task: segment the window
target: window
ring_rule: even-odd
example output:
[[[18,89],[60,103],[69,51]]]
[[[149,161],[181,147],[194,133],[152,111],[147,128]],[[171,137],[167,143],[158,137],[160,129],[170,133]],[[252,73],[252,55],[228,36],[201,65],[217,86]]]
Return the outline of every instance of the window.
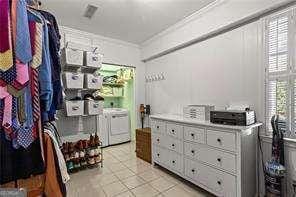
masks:
[[[272,116],[278,114],[285,118],[286,122],[286,130],[285,137],[296,138],[296,110],[296,89],[296,73],[294,61],[295,40],[296,36],[295,29],[295,24],[293,20],[294,16],[293,10],[290,10],[275,16],[270,17],[265,20],[265,53],[266,89],[266,118],[267,132],[269,135],[272,131],[270,121]]]

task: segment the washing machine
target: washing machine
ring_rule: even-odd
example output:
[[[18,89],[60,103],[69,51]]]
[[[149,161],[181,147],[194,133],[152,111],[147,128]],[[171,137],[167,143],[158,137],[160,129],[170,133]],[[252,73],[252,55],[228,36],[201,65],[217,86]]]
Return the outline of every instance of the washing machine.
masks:
[[[100,120],[100,126],[101,140],[104,146],[112,145],[130,141],[131,139],[130,123],[129,114],[127,109],[119,108],[105,108],[103,111],[103,115],[101,115]]]

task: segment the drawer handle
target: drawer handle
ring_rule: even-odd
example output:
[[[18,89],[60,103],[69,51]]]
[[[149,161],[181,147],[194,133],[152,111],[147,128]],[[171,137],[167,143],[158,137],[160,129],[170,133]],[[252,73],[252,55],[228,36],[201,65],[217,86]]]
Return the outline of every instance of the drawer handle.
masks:
[[[95,78],[91,80],[93,84],[94,83],[97,83],[98,81],[98,79],[95,79]]]
[[[159,129],[161,127],[157,126],[156,128]]]
[[[217,158],[217,161],[220,162],[223,160],[221,158]]]
[[[72,78],[73,80],[77,80],[79,77],[77,75],[73,75]]]
[[[221,181],[217,181],[217,184],[220,185],[223,183]]]
[[[79,106],[73,106],[72,109],[74,111],[78,110],[79,108]]]
[[[99,108],[99,104],[95,104],[94,103],[93,108]]]

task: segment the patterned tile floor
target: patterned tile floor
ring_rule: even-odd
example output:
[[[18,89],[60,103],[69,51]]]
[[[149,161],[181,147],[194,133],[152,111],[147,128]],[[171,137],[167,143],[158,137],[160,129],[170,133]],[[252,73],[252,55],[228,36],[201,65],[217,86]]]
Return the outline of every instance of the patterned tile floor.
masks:
[[[100,168],[90,169],[76,173],[71,175],[71,180],[67,183],[68,196],[71,197],[151,197],[156,196],[163,197],[203,197],[212,196],[212,195],[177,176],[158,166],[154,166],[136,157],[134,150],[135,150],[135,142],[128,143],[104,148],[104,167]]]

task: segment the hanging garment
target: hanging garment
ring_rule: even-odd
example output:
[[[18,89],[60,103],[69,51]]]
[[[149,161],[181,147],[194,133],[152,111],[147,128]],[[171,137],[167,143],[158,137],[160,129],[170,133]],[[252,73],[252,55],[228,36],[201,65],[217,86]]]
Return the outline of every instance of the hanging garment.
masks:
[[[55,154],[52,141],[48,134],[45,133],[44,138],[45,161],[46,165],[45,180],[45,190],[44,192],[46,196],[63,197],[62,191],[60,187],[59,178],[56,168],[56,163],[54,157]]]
[[[60,40],[61,36],[60,35],[58,26],[55,18],[51,13],[41,10],[39,11],[50,24],[47,24],[48,28],[49,38],[49,46],[51,58],[52,73],[53,93],[53,98],[55,98],[52,102],[52,104],[48,113],[49,122],[50,121],[54,121],[55,119],[56,110],[62,108],[63,104],[63,98],[61,80],[61,72],[60,51]]]
[[[50,123],[48,123],[44,125],[44,132],[48,134],[51,139],[54,146],[54,150],[58,159],[58,171],[59,169],[62,177],[63,183],[67,183],[70,179],[70,177],[67,171],[66,163],[64,159],[64,157],[61,151],[60,146],[57,139],[56,128]]]
[[[48,121],[48,112],[52,103],[53,91],[51,73],[51,64],[49,47],[48,30],[46,23],[46,21],[41,14],[33,10],[31,10],[28,14],[29,21],[38,22],[35,24],[41,23],[43,24],[42,43],[42,63],[39,68],[39,75],[40,93],[40,97],[41,115],[44,122]]]
[[[13,57],[11,35],[10,16],[9,0],[0,0],[0,49],[0,72],[4,72],[10,69],[13,65]]]
[[[27,4],[25,0],[18,0],[17,7],[16,29],[15,52],[16,59],[25,64],[32,60],[31,48],[30,37],[28,22],[27,9]]]

